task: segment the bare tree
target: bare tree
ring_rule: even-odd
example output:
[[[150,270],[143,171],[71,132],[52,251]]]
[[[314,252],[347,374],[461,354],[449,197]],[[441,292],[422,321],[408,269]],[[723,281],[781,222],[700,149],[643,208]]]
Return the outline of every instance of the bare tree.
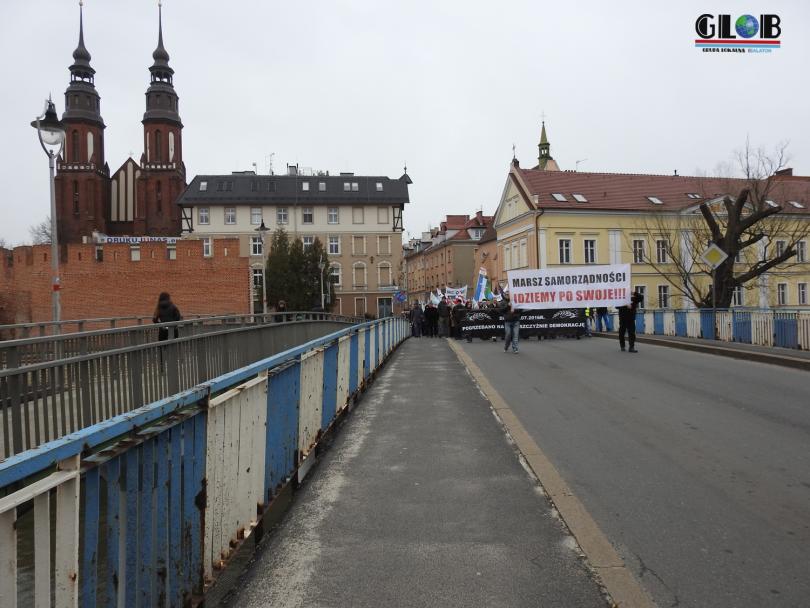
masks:
[[[648,264],[678,292],[699,307],[711,307],[716,300],[716,306],[723,308],[730,306],[735,292],[739,288],[753,289],[756,285],[756,279],[767,272],[778,275],[803,260],[797,259],[799,243],[810,235],[810,217],[797,211],[808,207],[806,186],[802,195],[798,194],[794,184],[782,173],[787,163],[786,144],[780,144],[772,154],[760,149],[753,150],[747,141],[745,147],[736,153],[736,161],[744,177],[703,178],[699,180],[703,202],[696,209],[661,212],[649,216],[642,221],[641,232],[663,242],[664,253],[643,250],[643,262]],[[712,242],[729,255],[714,272],[714,295],[712,288],[712,269],[702,260],[701,255]],[[792,210],[783,206],[787,201],[799,204]]]
[[[49,217],[39,223],[29,227],[29,234],[33,245],[50,244],[51,242],[51,222]]]

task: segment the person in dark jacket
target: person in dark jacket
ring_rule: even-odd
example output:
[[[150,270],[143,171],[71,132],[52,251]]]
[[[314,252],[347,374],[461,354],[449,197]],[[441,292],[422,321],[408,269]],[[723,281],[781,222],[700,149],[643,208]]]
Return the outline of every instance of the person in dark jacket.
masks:
[[[636,337],[635,332],[635,327],[636,313],[639,305],[643,305],[643,298],[638,292],[634,292],[631,298],[631,304],[619,307],[618,306],[619,325],[619,339],[621,351],[625,351],[625,333],[628,333],[629,343],[629,352],[634,353],[638,352],[634,346]]]
[[[518,346],[520,322],[521,310],[514,308],[509,298],[504,298],[504,302],[499,311],[504,318],[505,338],[504,352],[507,352],[511,341],[513,353],[518,353]]]
[[[276,313],[285,313],[287,310],[286,302],[284,300],[280,300],[276,307]],[[277,314],[274,318],[275,322],[282,322],[286,319],[284,314]]]
[[[456,299],[456,302],[452,309],[452,326],[453,330],[452,335],[457,339],[461,339],[461,324],[466,312],[466,310],[460,299]]]
[[[442,299],[439,304],[437,309],[438,317],[438,333],[439,337],[449,337],[450,321],[450,308],[445,299]]]
[[[153,323],[164,323],[181,321],[182,317],[178,308],[171,300],[170,294],[166,292],[162,292],[159,296],[156,308],[153,317]],[[158,337],[159,341],[164,341],[168,339],[169,332],[169,328],[161,327],[158,332]],[[173,337],[177,338],[179,334],[177,326],[173,326]]]
[[[435,305],[431,302],[429,302],[424,311],[427,329],[427,335],[430,337],[437,337],[438,333],[438,311]]]
[[[410,312],[410,319],[413,337],[421,338],[422,332],[422,323],[424,319],[424,314],[419,302],[413,302],[412,308]]]

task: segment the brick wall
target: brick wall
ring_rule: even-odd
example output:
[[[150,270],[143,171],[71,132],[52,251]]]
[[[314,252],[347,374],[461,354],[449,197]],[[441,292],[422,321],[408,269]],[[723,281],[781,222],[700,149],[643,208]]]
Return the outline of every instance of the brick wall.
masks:
[[[103,261],[95,261],[95,245],[70,244],[65,247],[60,268],[62,319],[150,315],[154,310],[159,292],[168,290],[183,315],[200,314],[248,313],[250,309],[250,289],[251,273],[248,259],[238,256],[238,239],[214,239],[212,257],[202,257],[202,241],[177,241],[175,261],[168,259],[165,243],[140,243],[140,261],[132,261],[130,245],[123,244],[106,244],[103,249]],[[13,251],[0,249],[0,324],[51,320],[50,245],[16,247]]]

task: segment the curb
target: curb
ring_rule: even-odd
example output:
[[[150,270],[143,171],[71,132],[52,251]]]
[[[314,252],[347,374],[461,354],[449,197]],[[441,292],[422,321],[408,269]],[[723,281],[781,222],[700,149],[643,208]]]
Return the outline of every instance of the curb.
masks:
[[[810,371],[810,359],[806,359],[779,354],[775,354],[732,348],[710,343],[701,344],[670,339],[662,339],[638,334],[635,342],[669,347],[738,359],[789,367],[806,371]],[[617,339],[617,335],[613,334],[593,332],[593,336],[602,338]]]
[[[612,602],[613,608],[655,608],[655,603],[625,563],[612,544],[567,484],[555,467],[528,433],[510,407],[460,345],[451,340],[449,345],[487,400],[496,417],[515,445],[552,504],[557,510],[566,526],[576,541],[595,575]]]

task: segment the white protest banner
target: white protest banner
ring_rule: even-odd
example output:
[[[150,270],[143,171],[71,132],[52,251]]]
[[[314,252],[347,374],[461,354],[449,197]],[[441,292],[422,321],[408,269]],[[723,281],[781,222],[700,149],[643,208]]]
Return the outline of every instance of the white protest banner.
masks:
[[[452,299],[459,298],[466,299],[467,285],[460,288],[455,288],[445,287],[445,295]]]
[[[622,306],[630,303],[631,291],[630,264],[617,264],[617,265],[572,267],[507,271],[510,297],[514,307],[524,309],[582,308],[591,307]]]

